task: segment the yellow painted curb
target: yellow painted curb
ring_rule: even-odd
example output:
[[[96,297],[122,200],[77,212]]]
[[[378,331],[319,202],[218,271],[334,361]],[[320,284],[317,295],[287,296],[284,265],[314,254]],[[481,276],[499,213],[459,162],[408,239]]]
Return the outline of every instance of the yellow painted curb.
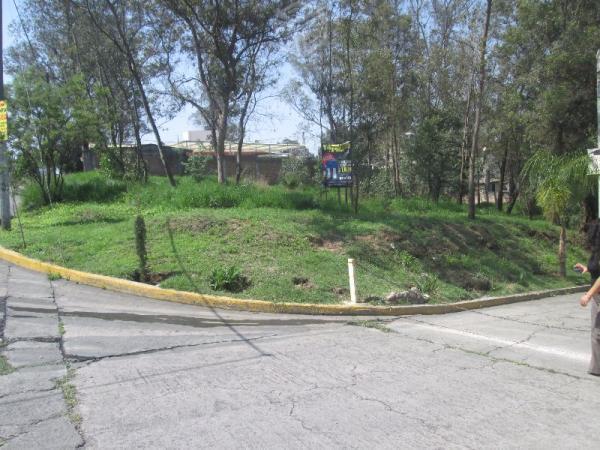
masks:
[[[30,258],[0,246],[0,258],[15,265],[35,271],[59,276],[65,279],[87,285],[160,300],[225,309],[269,313],[282,313],[316,315],[385,316],[418,315],[441,314],[501,305],[518,302],[539,299],[550,296],[570,294],[584,291],[588,287],[582,286],[520,294],[508,296],[464,301],[448,304],[381,306],[365,305],[332,305],[288,303],[277,303],[261,300],[242,299],[220,296],[208,295],[162,288],[142,283],[75,270]]]

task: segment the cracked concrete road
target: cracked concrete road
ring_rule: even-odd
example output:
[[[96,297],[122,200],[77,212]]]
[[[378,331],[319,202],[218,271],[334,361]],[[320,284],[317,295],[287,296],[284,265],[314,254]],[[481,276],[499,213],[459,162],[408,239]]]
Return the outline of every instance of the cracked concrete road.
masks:
[[[596,432],[600,427],[600,379],[586,374],[589,345],[589,311],[578,307],[576,295],[441,316],[415,316],[386,321],[384,330],[349,325],[347,319],[231,312],[155,301],[82,286],[0,263],[0,335],[4,344],[0,352],[15,370],[0,377],[0,445],[9,448],[364,448],[598,448]]]

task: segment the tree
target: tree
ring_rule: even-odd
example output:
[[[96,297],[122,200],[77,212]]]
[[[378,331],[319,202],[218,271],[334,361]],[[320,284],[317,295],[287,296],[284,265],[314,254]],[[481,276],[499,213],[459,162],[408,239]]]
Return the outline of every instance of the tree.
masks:
[[[249,106],[261,84],[256,81],[261,72],[257,66],[259,59],[270,54],[269,50],[287,37],[288,23],[297,13],[297,2],[289,0],[228,0],[221,2],[197,0],[161,0],[173,15],[173,26],[178,25],[181,35],[177,38],[180,54],[187,56],[194,66],[194,73],[176,73],[175,64],[168,51],[170,69],[169,78],[172,93],[180,100],[193,106],[203,118],[210,128],[212,145],[216,155],[218,180],[221,184],[225,182],[224,160],[225,142],[230,117],[237,114],[240,119],[238,124],[242,140]]]
[[[160,159],[171,186],[176,186],[176,182],[167,162],[163,145],[148,94],[146,85],[152,76],[151,72],[153,57],[153,50],[159,46],[152,38],[145,8],[145,2],[134,0],[117,1],[111,0],[81,0],[78,4],[87,11],[89,17],[96,29],[112,42],[114,49],[124,57],[127,68],[135,84],[136,90],[153,133],[156,140]]]
[[[479,134],[481,119],[481,114],[485,84],[486,70],[486,52],[492,4],[492,0],[487,0],[486,14],[485,18],[483,35],[481,40],[481,44],[479,68],[479,78],[478,95],[476,100],[475,113],[475,120],[474,124],[471,149],[469,153],[468,203],[468,217],[475,220],[475,185],[474,180],[475,170],[475,166],[479,143]]]
[[[576,211],[581,209],[581,205],[593,185],[588,177],[589,159],[588,154],[570,155],[554,155],[546,151],[540,150],[533,155],[526,164],[522,175],[525,181],[535,189],[537,200],[547,219],[560,226],[560,232],[558,254],[560,276],[566,277],[567,231],[570,216]]]
[[[86,94],[99,110],[101,118],[98,131],[98,137],[94,144],[93,150],[99,157],[103,154],[113,162],[114,169],[121,174],[144,180],[146,176],[146,168],[141,152],[141,134],[147,130],[143,119],[142,106],[131,78],[124,55],[116,51],[111,40],[98,31],[81,2],[58,0],[26,0],[18,7],[19,17],[28,16],[28,21],[19,20],[17,29],[22,30],[23,39],[9,49],[8,69],[13,76],[34,68],[44,74],[47,82],[60,83],[75,76],[81,76],[86,86]],[[82,149],[85,171],[87,158],[92,152],[89,142],[83,142]],[[131,155],[130,149],[123,147],[124,143],[134,139],[137,143],[135,155]],[[74,164],[80,164],[80,156],[75,154]]]
[[[32,70],[19,75],[14,79],[10,101],[12,114],[11,121],[11,146],[15,150],[17,159],[17,169],[20,174],[30,177],[40,188],[44,201],[48,204],[61,199],[63,187],[63,176],[69,169],[73,170],[72,163],[75,155],[79,155],[82,143],[96,140],[99,117],[98,111],[85,92],[85,84],[80,76],[73,77],[60,85],[47,82],[44,74]]]

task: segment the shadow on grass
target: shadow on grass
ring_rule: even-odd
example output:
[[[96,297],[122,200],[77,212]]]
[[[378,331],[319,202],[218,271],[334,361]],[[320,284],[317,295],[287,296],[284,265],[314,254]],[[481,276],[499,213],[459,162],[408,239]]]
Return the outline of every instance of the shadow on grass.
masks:
[[[169,219],[166,223],[166,228],[169,238],[169,240],[173,255],[183,274],[196,292],[200,292],[201,290],[185,265],[177,249],[174,239],[173,231]],[[229,329],[244,342],[261,356],[272,356],[272,355],[264,351],[254,343],[243,335],[233,324],[220,314],[218,310],[211,306],[206,307]]]
[[[77,225],[98,224],[114,224],[123,222],[127,219],[122,218],[116,219],[118,218],[111,218],[108,217],[104,218],[95,218],[76,220],[68,220],[56,223],[55,226],[73,226]]]
[[[555,239],[551,232],[537,230],[520,223],[497,222],[491,217],[482,217],[474,223],[455,214],[427,216],[372,211],[357,216],[341,211],[331,211],[326,214],[315,216],[307,225],[312,236],[313,245],[335,241],[339,249],[358,261],[383,271],[392,272],[402,269],[401,263],[406,254],[417,259],[425,272],[433,274],[446,283],[468,290],[488,290],[492,288],[491,283],[481,283],[485,279],[502,283],[514,283],[527,287],[536,277],[553,275],[544,270],[539,258],[542,252],[551,253],[555,251]],[[377,230],[365,232],[364,228],[373,230],[373,224]]]

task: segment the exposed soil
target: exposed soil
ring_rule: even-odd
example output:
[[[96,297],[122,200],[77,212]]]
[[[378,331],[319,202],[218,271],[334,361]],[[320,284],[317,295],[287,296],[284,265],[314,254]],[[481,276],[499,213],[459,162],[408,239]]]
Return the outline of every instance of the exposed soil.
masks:
[[[175,275],[179,274],[179,272],[172,271],[170,272],[150,272],[148,275],[148,280],[142,281],[140,271],[137,269],[131,274],[130,279],[137,282],[141,282],[152,285],[158,285],[165,280]]]
[[[313,247],[316,248],[333,252],[341,252],[344,246],[344,242],[342,238],[336,236],[329,238],[323,238],[316,236],[309,236],[308,240]]]
[[[313,283],[311,283],[309,279],[304,277],[293,277],[292,280],[293,283],[296,288],[307,289],[311,289],[315,287]]]
[[[243,228],[247,225],[247,221],[237,220],[229,220],[227,221],[201,217],[178,217],[169,219],[169,227],[175,232],[184,232],[192,234],[198,234],[206,232],[215,227],[219,227],[228,232],[233,233]]]

